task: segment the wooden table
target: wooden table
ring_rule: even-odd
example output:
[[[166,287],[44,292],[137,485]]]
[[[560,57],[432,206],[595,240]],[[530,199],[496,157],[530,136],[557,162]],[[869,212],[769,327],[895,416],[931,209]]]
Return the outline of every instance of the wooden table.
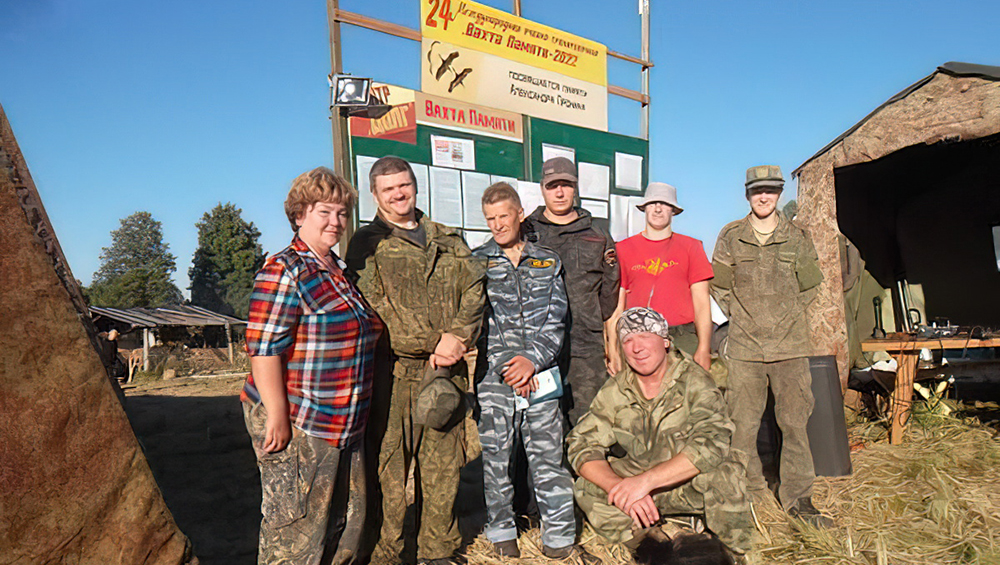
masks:
[[[897,369],[894,389],[890,407],[891,421],[890,444],[900,444],[909,419],[914,389],[913,384],[917,369],[920,349],[963,349],[1000,347],[1000,338],[974,339],[959,336],[940,338],[918,338],[914,336],[906,336],[902,338],[872,339],[862,341],[862,351],[868,352],[883,351],[889,352],[897,362]]]

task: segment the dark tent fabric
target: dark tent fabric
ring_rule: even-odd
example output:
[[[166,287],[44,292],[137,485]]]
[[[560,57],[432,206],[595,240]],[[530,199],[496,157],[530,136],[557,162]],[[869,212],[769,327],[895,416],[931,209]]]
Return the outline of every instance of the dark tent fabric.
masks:
[[[1000,273],[997,269],[991,226],[1000,224],[1000,134],[969,141],[907,147],[874,161],[834,169],[839,228],[859,249],[868,269],[882,286],[891,287],[900,279],[924,285],[928,318],[941,317],[962,325],[1000,325]]]

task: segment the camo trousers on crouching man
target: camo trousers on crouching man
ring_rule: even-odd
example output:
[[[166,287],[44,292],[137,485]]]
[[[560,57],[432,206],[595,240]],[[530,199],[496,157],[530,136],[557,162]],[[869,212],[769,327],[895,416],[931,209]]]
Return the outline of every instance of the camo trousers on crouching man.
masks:
[[[754,526],[746,492],[744,465],[733,456],[716,468],[696,476],[689,482],[671,490],[655,493],[652,497],[661,516],[680,515],[704,515],[706,527],[732,550],[742,554],[751,549]],[[608,496],[605,491],[590,481],[580,477],[575,484],[576,501],[596,532],[612,543],[626,543],[633,537],[633,520],[618,508],[607,503]]]
[[[306,435],[293,427],[293,436],[286,449],[275,453],[261,451],[265,433],[266,411],[263,403],[243,402],[245,422],[252,441],[261,475],[262,499],[258,559],[260,565],[308,565],[325,564],[342,565],[354,562],[358,551],[365,515],[365,479],[362,443],[340,450],[322,439]]]

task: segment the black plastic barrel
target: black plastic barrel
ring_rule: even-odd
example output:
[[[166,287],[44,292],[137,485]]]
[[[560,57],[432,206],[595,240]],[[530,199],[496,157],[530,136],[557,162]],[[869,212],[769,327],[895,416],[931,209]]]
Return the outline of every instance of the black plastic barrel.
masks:
[[[842,476],[851,474],[852,470],[840,384],[835,356],[820,356],[809,358],[815,407],[808,423],[807,428],[816,476]],[[775,420],[773,398],[769,390],[767,406],[763,415],[757,443],[765,477],[772,483],[777,480],[782,436]]]
[[[844,405],[837,365],[835,356],[810,357],[810,368],[812,379],[812,390],[815,401],[815,407],[808,423],[807,430],[817,476],[842,476],[851,474],[852,468],[844,411]]]

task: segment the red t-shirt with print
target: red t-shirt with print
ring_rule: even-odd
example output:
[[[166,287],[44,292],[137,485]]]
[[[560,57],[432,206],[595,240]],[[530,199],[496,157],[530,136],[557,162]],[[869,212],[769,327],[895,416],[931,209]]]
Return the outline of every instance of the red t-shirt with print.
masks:
[[[675,233],[669,238],[658,241],[650,240],[640,233],[615,244],[621,272],[621,287],[627,291],[625,308],[641,306],[649,307],[663,315],[671,327],[694,322],[694,310],[690,288],[692,284],[713,278],[713,270],[704,250],[702,242],[696,239]]]

